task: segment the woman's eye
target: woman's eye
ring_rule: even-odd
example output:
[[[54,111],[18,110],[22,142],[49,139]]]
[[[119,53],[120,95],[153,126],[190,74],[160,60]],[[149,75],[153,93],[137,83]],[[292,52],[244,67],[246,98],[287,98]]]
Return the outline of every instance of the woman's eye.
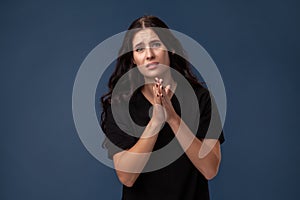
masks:
[[[157,42],[153,43],[152,46],[153,48],[157,48],[161,46],[161,43]]]
[[[135,51],[137,52],[140,52],[144,50],[144,48],[140,47],[138,49],[137,47]]]

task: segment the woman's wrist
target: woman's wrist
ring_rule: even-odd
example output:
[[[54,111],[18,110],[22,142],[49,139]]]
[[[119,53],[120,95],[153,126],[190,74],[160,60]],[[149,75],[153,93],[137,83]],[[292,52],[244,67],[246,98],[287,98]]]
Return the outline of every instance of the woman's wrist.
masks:
[[[174,117],[170,118],[167,122],[170,126],[171,127],[175,125],[179,125],[181,121],[181,118],[176,114]]]
[[[158,120],[153,118],[152,117],[149,123],[151,127],[156,129],[160,129],[165,122],[163,121]]]
[[[156,135],[161,129],[162,125],[164,124],[163,122],[159,122],[159,121],[152,118],[149,122],[147,126],[148,130],[153,134],[151,135]]]

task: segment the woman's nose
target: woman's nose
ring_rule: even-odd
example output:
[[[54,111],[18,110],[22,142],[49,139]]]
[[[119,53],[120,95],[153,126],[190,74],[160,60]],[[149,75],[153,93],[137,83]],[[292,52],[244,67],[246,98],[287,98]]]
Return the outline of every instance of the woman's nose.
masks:
[[[147,60],[151,60],[156,57],[155,56],[155,55],[152,48],[148,47],[147,49],[146,47],[146,58]]]

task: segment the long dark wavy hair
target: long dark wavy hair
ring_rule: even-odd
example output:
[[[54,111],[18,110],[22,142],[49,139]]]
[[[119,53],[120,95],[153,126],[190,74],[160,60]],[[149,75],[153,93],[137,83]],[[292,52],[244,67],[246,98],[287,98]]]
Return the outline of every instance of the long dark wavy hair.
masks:
[[[119,51],[115,69],[110,78],[108,84],[109,91],[101,97],[101,103],[103,109],[101,115],[101,127],[106,134],[106,118],[107,110],[111,103],[112,99],[112,92],[120,78],[132,68],[136,67],[133,61],[133,52],[132,41],[135,34],[142,29],[147,28],[151,28],[158,36],[162,42],[168,50],[168,54],[170,62],[170,66],[184,76],[193,87],[198,86],[202,87],[201,83],[197,79],[195,75],[191,71],[190,64],[185,58],[179,55],[186,55],[182,47],[182,46],[178,40],[171,32],[166,24],[162,20],[155,16],[151,16],[147,15],[139,18],[133,21],[125,35],[122,45]],[[135,81],[139,82],[144,80],[144,79],[141,73],[140,76],[134,78]],[[124,82],[123,85],[130,84],[135,84],[132,82]],[[134,86],[131,88],[135,88]]]

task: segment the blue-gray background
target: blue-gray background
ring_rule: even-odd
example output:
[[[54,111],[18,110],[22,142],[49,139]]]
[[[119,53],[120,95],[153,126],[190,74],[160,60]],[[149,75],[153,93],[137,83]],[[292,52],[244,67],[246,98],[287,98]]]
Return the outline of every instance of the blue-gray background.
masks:
[[[46,1],[42,0],[14,1],[0,1],[0,19],[1,85],[0,196],[0,200],[11,200],[24,199],[28,200],[67,199],[79,200],[120,199],[121,187],[113,170],[105,166],[91,156],[82,144],[76,132],[72,116],[72,88],[77,71],[85,57],[94,47],[107,38],[126,29],[131,21],[144,14],[154,14],[163,19],[172,29],[185,33],[199,42],[210,54],[216,63],[222,75],[226,88],[228,100],[228,110],[225,127],[226,141],[222,147],[223,159],[218,176],[210,182],[212,200],[297,199],[300,161],[299,156],[299,92],[296,78],[299,72],[299,13],[299,3],[295,0],[280,1],[276,0],[255,1],[237,0],[224,1],[220,0],[198,1],[86,1]]]

